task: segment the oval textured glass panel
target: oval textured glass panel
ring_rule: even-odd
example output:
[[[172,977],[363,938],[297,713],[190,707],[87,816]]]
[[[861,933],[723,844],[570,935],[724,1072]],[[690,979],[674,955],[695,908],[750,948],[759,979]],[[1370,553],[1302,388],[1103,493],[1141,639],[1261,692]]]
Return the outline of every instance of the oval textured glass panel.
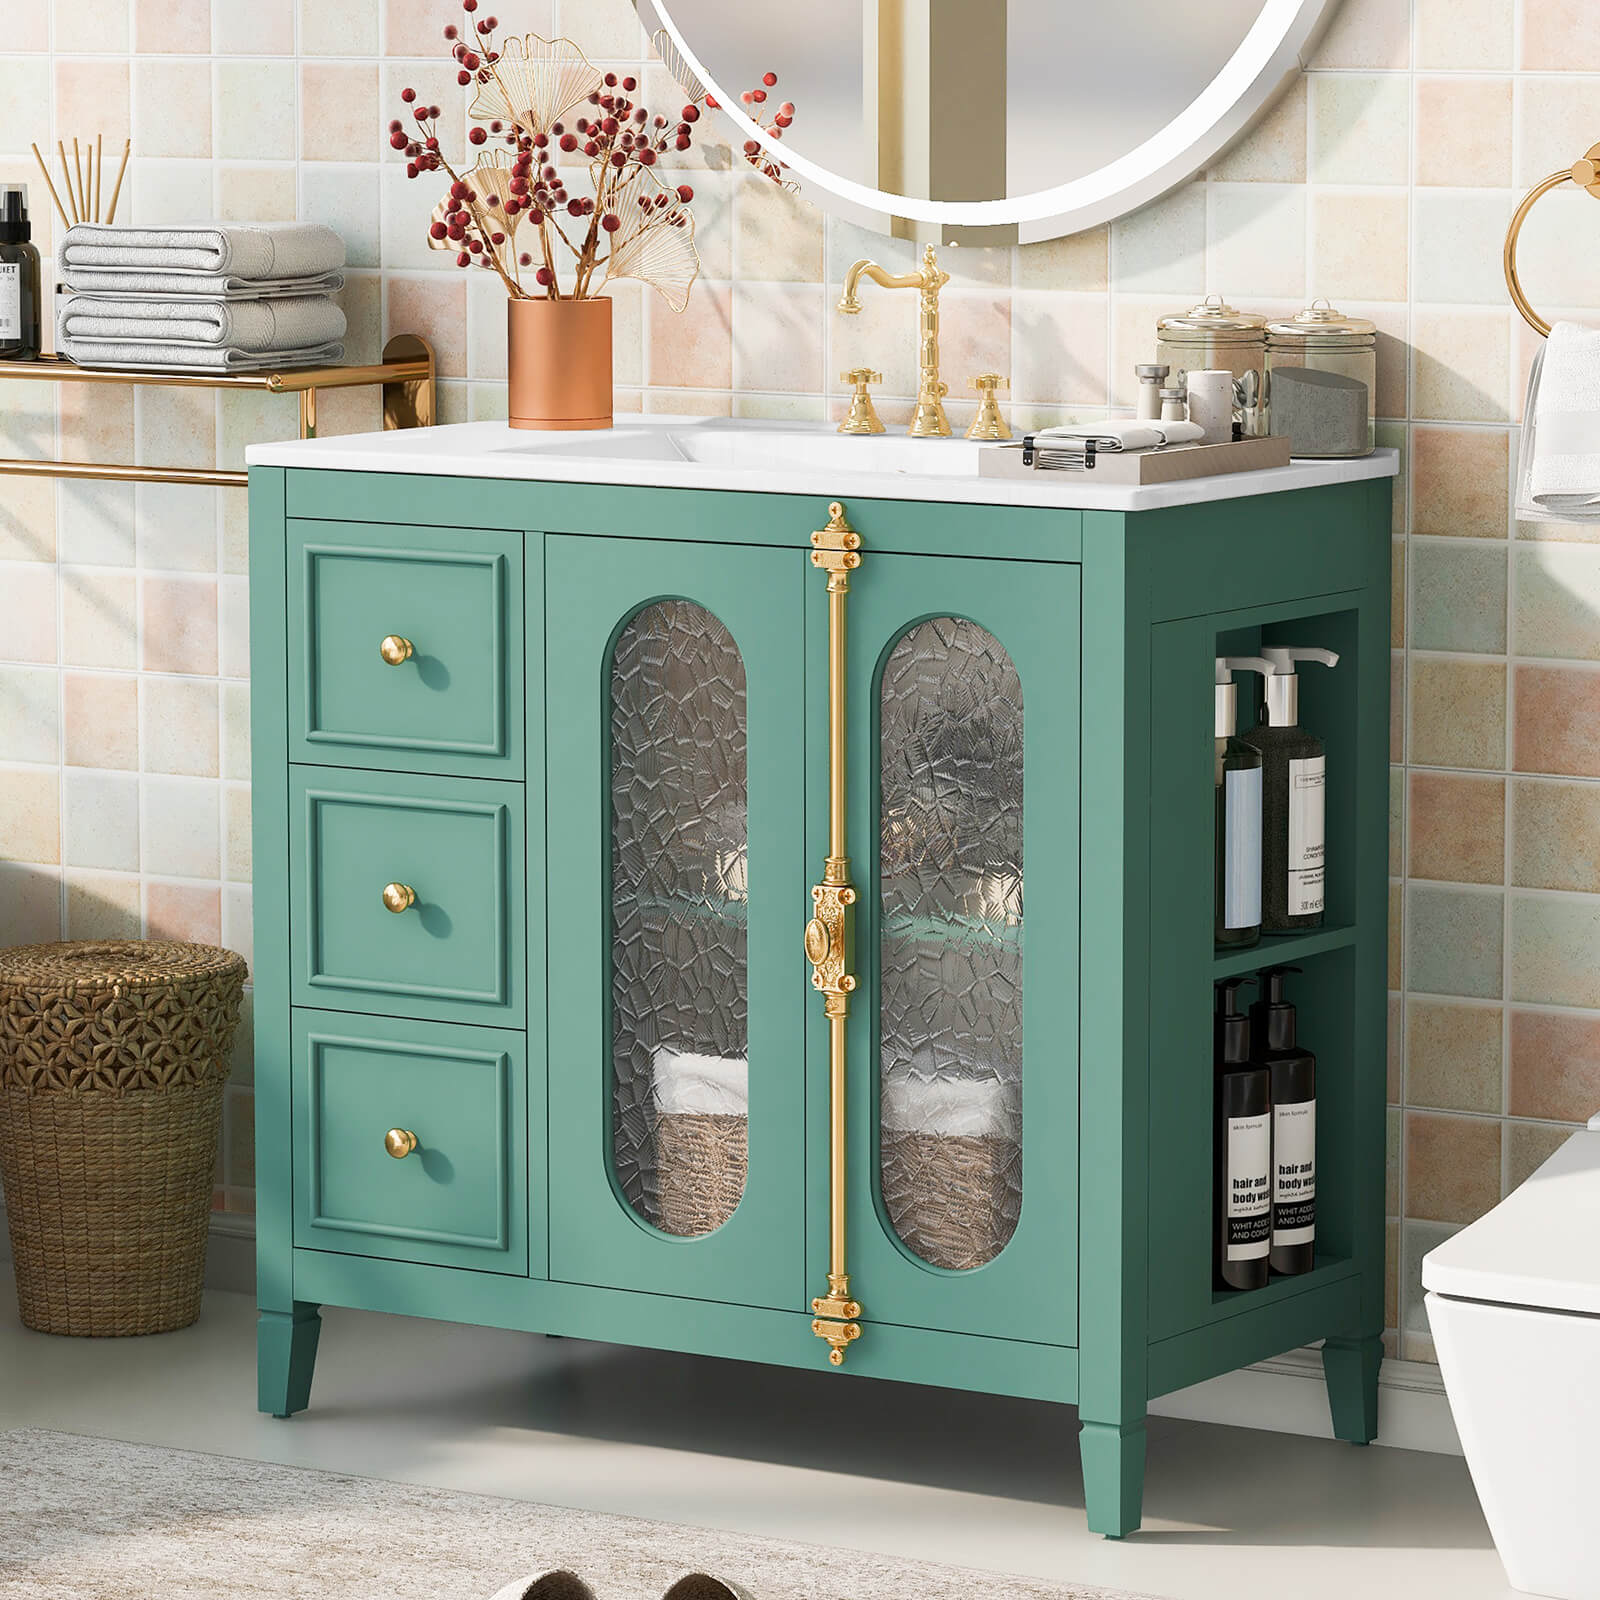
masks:
[[[899,639],[884,668],[880,706],[880,1164],[883,1201],[895,1232],[914,1254],[940,1268],[966,1271],[996,1258],[1015,1232],[1022,1200],[1023,707],[1021,682],[1009,654],[991,633],[970,621],[945,617],[920,623]]]
[[[617,1183],[634,1212],[658,1229],[681,1236],[708,1233],[729,1219],[743,1192],[747,1170],[748,1086],[746,681],[742,656],[725,626],[705,608],[682,599],[644,607],[621,631],[614,650],[610,681],[612,1156]]]

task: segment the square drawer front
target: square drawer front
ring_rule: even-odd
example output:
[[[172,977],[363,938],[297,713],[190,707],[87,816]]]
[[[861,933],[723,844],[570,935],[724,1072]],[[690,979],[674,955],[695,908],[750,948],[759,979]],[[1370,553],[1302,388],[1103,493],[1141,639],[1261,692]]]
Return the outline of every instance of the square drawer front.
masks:
[[[520,784],[296,767],[290,776],[291,913],[295,1004],[510,1027],[524,1026],[524,800]]]
[[[516,533],[439,528],[414,528],[295,520],[290,523],[288,570],[291,760],[331,764],[518,777],[522,776],[523,675],[522,540]]]
[[[296,1246],[514,1274],[527,1273],[527,1164],[525,1039],[515,1032],[300,1011],[295,1016],[293,1102]]]

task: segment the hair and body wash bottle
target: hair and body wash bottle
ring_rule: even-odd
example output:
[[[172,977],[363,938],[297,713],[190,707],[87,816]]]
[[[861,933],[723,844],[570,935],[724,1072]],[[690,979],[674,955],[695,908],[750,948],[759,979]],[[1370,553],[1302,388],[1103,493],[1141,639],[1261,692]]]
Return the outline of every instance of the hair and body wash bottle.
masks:
[[[1238,1011],[1236,990],[1250,978],[1235,977],[1219,982],[1215,1026],[1216,1111],[1215,1126],[1216,1194],[1215,1265],[1217,1283],[1225,1289],[1248,1290],[1264,1287],[1268,1281],[1272,1207],[1272,1126],[1269,1072],[1251,1057],[1249,1018]]]
[[[1316,1057],[1297,1043],[1297,1009],[1284,998],[1284,976],[1302,971],[1299,967],[1275,964],[1258,972],[1262,995],[1250,1008],[1249,1013],[1257,1060],[1269,1071],[1272,1109],[1274,1186],[1270,1265],[1273,1272],[1291,1275],[1310,1271],[1315,1263],[1316,1178]]]

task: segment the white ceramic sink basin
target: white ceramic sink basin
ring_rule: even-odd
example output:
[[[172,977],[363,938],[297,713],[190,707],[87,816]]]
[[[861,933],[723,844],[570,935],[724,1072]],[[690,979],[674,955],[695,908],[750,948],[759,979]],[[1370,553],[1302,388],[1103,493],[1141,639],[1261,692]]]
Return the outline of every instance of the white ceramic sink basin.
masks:
[[[812,469],[825,472],[975,477],[978,473],[978,444],[961,439],[921,440],[895,433],[855,436],[838,434],[831,426],[799,427],[715,419],[702,423],[675,422],[671,425],[626,421],[604,432],[517,434],[501,454],[571,459],[676,463],[773,471]]]

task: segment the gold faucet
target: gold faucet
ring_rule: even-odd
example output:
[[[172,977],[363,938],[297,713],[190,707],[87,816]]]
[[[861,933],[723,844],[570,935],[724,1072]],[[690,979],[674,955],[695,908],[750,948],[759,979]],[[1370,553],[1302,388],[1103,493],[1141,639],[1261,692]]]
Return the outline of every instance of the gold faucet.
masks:
[[[848,269],[837,310],[845,314],[859,314],[858,286],[863,275],[887,289],[914,288],[920,292],[919,343],[920,377],[915,410],[908,432],[913,437],[949,437],[951,430],[942,402],[948,388],[940,379],[938,334],[939,324],[938,291],[950,278],[938,267],[934,245],[926,245],[919,271],[894,275],[869,259],[858,260]]]

